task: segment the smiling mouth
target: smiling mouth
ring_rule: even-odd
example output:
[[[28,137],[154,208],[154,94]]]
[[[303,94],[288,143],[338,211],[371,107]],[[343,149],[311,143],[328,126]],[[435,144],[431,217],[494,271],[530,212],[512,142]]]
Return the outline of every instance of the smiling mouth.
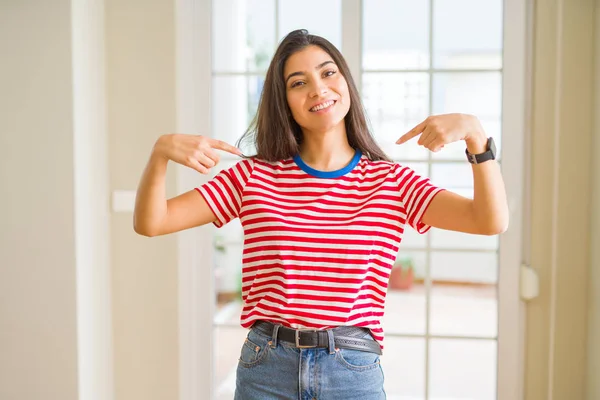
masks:
[[[313,107],[308,111],[313,112],[315,112],[323,110],[329,108],[335,104],[336,102],[335,100],[331,100],[326,102],[325,102]]]

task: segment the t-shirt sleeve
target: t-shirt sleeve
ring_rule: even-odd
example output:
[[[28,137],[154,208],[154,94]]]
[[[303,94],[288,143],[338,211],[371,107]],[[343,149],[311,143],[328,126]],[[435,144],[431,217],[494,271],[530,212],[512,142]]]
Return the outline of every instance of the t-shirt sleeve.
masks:
[[[254,166],[254,161],[250,159],[246,159],[239,162],[232,167],[222,170],[212,179],[208,182],[195,189],[200,193],[212,211],[215,215],[217,219],[213,224],[219,228],[238,217],[242,204],[243,191],[252,173]]]
[[[434,197],[445,189],[435,186],[428,178],[418,175],[415,171],[408,167],[395,164],[395,170],[397,181],[402,203],[406,212],[406,222],[421,235],[425,233],[432,227],[422,222],[423,216]]]

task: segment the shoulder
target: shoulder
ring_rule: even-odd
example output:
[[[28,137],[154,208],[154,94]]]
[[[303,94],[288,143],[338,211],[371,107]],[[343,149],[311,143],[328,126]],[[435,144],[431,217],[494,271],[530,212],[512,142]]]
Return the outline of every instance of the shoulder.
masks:
[[[427,170],[420,171],[418,168],[394,161],[387,161],[383,160],[377,161],[372,161],[366,158],[361,161],[361,169],[363,174],[368,175],[373,178],[377,177],[382,178],[389,182],[394,181],[399,187],[403,187],[406,185],[427,181]]]
[[[225,179],[232,181],[237,182],[237,184],[242,186],[249,180],[253,173],[256,165],[255,159],[251,158],[246,158],[230,164],[222,169],[216,176],[215,179],[221,181]]]
[[[256,157],[251,158],[252,164],[252,169],[259,169],[264,172],[284,172],[292,170],[298,168],[293,159],[286,159],[274,161],[270,161],[258,158]]]
[[[371,160],[367,157],[363,155],[360,160],[357,166],[364,173],[375,173],[382,174],[380,173],[389,174],[397,174],[398,171],[403,168],[401,165],[396,162],[383,160]]]

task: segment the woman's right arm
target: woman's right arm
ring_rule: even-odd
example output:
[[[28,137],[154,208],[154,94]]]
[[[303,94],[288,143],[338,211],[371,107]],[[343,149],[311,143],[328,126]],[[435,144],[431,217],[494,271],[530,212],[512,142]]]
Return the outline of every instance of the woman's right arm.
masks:
[[[240,151],[233,146],[221,141],[201,136],[175,134],[162,136],[157,140],[142,176],[137,191],[134,215],[134,229],[136,233],[151,237],[175,232],[206,224],[214,221],[216,217],[202,197],[195,189],[170,199],[166,200],[166,174],[168,161],[171,160],[183,165],[194,169],[205,175],[219,162],[219,158],[214,149],[219,149],[238,155],[242,155]]]

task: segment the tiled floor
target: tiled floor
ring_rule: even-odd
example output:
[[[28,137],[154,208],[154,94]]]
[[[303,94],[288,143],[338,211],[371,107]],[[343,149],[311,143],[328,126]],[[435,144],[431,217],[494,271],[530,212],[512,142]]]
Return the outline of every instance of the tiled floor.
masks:
[[[496,385],[496,343],[494,339],[497,333],[497,305],[495,287],[434,286],[431,294],[429,328],[431,337],[429,343],[429,400],[482,400],[495,399]],[[386,337],[384,354],[381,358],[386,380],[386,391],[390,400],[425,400],[426,352],[426,343],[423,337],[426,325],[426,301],[424,288],[416,286],[409,291],[392,291],[388,293],[385,323]],[[216,393],[219,400],[232,400],[235,386],[235,371],[240,348],[247,332],[237,325],[239,314],[239,303],[231,303],[222,309],[218,317],[219,323],[228,325],[216,327]],[[436,339],[436,335],[445,337]],[[444,338],[448,336],[459,338]]]

